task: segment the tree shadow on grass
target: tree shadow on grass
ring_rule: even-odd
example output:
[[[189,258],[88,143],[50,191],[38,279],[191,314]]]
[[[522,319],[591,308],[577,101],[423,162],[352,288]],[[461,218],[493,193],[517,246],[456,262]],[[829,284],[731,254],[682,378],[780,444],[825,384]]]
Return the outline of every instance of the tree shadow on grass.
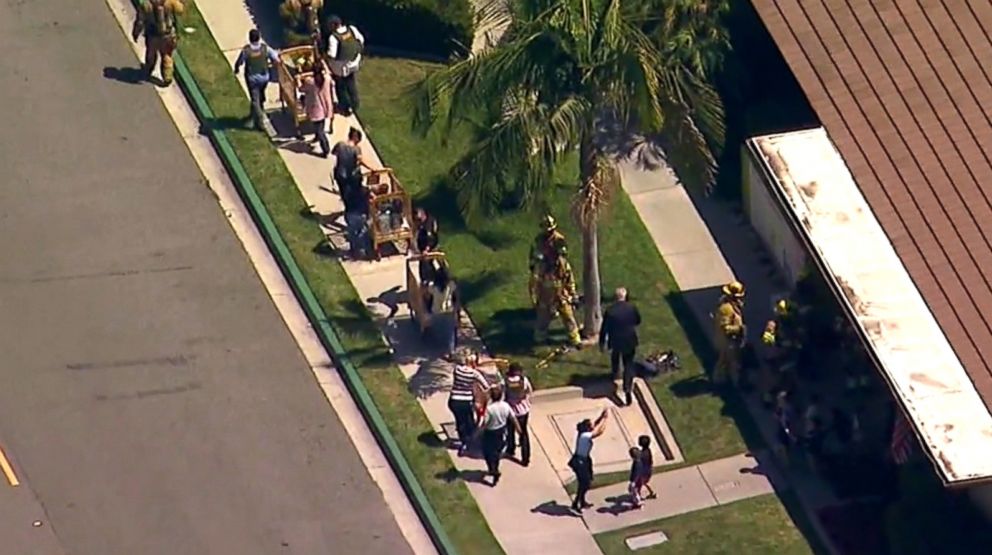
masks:
[[[494,313],[481,332],[483,340],[493,351],[513,355],[532,354],[534,349],[533,330],[531,323],[534,317],[533,310],[528,308],[517,308],[500,310]]]
[[[437,220],[440,228],[441,245],[443,249],[445,231],[452,231],[461,232],[466,230],[466,225],[457,202],[457,193],[447,179],[439,179],[430,185],[426,191],[419,194],[412,200],[415,208],[422,207]]]
[[[509,272],[505,269],[500,269],[496,270],[484,270],[476,273],[470,276],[458,276],[458,285],[462,303],[467,306],[470,306],[472,302],[482,298],[494,288],[505,284],[510,278]]]
[[[486,228],[474,232],[475,237],[486,247],[494,251],[503,250],[512,247],[518,238],[507,232],[490,228]]]

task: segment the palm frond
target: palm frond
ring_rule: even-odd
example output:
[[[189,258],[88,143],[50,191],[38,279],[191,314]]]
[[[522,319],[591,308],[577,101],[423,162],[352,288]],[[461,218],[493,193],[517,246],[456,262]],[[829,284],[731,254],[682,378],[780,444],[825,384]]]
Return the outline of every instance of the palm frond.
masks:
[[[708,146],[706,139],[694,120],[690,109],[686,104],[669,99],[662,100],[667,117],[658,139],[666,153],[666,157],[680,179],[686,186],[708,194],[716,181],[717,167],[713,152]]]
[[[552,109],[538,102],[534,95],[522,90],[509,93],[497,119],[454,168],[453,175],[458,192],[459,204],[467,219],[473,219],[488,212],[508,193],[514,193],[526,204],[540,198],[550,182],[553,173],[563,157],[574,149],[576,137],[581,136],[592,107],[582,98],[569,98]]]

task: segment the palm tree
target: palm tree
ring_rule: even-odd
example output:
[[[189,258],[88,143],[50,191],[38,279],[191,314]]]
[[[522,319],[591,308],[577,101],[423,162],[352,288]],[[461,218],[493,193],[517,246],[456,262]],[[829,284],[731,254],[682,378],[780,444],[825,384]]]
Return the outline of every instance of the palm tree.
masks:
[[[634,123],[644,131],[660,133],[676,154],[686,160],[684,182],[707,190],[714,181],[715,163],[703,132],[719,132],[723,112],[717,96],[685,58],[664,55],[645,31],[652,20],[614,0],[506,0],[500,4],[491,4],[485,16],[494,27],[509,24],[499,44],[429,75],[416,90],[418,127],[422,130],[449,129],[460,121],[483,115],[487,127],[463,159],[453,169],[460,205],[467,219],[492,208],[511,193],[526,204],[544,197],[556,168],[578,150],[579,181],[572,209],[581,230],[583,258],[584,336],[597,335],[602,319],[597,224],[619,181],[612,157],[597,136],[605,119]],[[652,32],[663,34],[662,26],[654,26]]]

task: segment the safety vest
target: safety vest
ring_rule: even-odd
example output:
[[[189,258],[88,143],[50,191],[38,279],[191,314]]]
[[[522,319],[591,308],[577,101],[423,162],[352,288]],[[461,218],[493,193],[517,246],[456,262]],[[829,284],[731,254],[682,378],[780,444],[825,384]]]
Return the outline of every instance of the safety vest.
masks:
[[[150,29],[155,36],[171,36],[175,34],[175,17],[171,9],[166,7],[166,0],[150,0],[151,6],[151,14]]]
[[[348,63],[355,61],[362,52],[362,44],[355,35],[351,26],[346,26],[344,31],[340,32],[336,30],[333,33],[338,42],[338,47],[335,58],[336,61]]]
[[[506,395],[506,400],[510,405],[515,407],[525,399],[526,393],[526,382],[524,376],[508,376],[505,381]]]
[[[258,49],[254,49],[249,45],[244,47],[243,51],[245,59],[246,71],[248,75],[265,75],[269,74],[268,55],[267,45],[261,44]]]

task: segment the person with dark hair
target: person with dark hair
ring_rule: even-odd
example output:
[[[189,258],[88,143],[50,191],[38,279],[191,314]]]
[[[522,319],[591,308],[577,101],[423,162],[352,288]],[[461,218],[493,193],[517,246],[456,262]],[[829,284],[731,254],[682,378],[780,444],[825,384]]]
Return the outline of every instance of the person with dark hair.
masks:
[[[305,111],[310,122],[313,127],[315,135],[311,142],[319,142],[322,157],[327,158],[331,151],[326,127],[328,120],[333,121],[333,103],[330,88],[330,81],[324,71],[323,63],[317,63],[314,67],[312,76],[308,76],[304,79],[303,86]]]
[[[641,435],[638,439],[638,444],[642,461],[641,469],[642,473],[638,482],[638,492],[642,489],[647,489],[648,494],[645,498],[652,499],[656,497],[655,491],[650,485],[650,481],[652,476],[653,466],[653,455],[651,451],[651,438],[647,435]]]
[[[509,404],[504,400],[502,388],[496,384],[490,390],[490,401],[486,407],[479,432],[482,436],[482,447],[488,473],[492,478],[492,486],[497,486],[501,476],[499,467],[505,445],[507,428],[511,425],[516,432],[520,434],[520,426]]]
[[[244,77],[249,93],[251,105],[251,115],[255,128],[266,133],[270,138],[275,136],[275,131],[268,119],[264,109],[265,93],[270,81],[270,68],[277,66],[280,62],[278,51],[262,42],[258,29],[251,29],[248,35],[249,43],[243,47],[234,65],[235,75],[239,72],[242,65],[244,65]]]
[[[642,503],[640,482],[643,474],[643,462],[641,450],[638,446],[632,446],[629,450],[629,455],[631,462],[628,484],[628,491],[631,503],[634,508],[641,508]]]
[[[433,252],[437,249],[439,242],[439,231],[438,224],[435,218],[429,214],[425,208],[421,207],[417,207],[414,215],[415,227],[414,246],[419,254],[424,254]],[[428,282],[433,280],[434,272],[433,261],[427,259],[423,259],[419,261],[418,271],[421,282]]]
[[[531,381],[524,375],[523,367],[518,363],[513,362],[508,367],[506,381],[506,399],[514,413],[519,424],[520,431],[516,434],[514,428],[508,429],[507,452],[508,457],[515,457],[518,437],[521,450],[520,463],[524,466],[529,466],[531,451],[528,423],[530,408],[530,397],[533,392]]]
[[[333,177],[345,206],[345,218],[351,255],[356,258],[366,256],[371,247],[368,235],[368,220],[370,208],[369,192],[362,182],[361,168],[371,169],[363,158],[360,146],[363,136],[359,129],[350,128],[347,141],[342,141],[335,145],[332,151],[336,159],[333,173]]]
[[[327,54],[331,71],[334,76],[337,98],[341,113],[347,116],[358,110],[359,106],[359,99],[357,81],[357,74],[361,64],[365,41],[363,36],[353,25],[346,25],[338,15],[331,15],[328,20]]]
[[[577,434],[573,454],[568,464],[575,474],[578,487],[576,495],[571,506],[574,511],[581,513],[583,509],[593,506],[586,499],[586,495],[591,486],[593,478],[593,461],[591,455],[594,439],[602,435],[605,430],[608,412],[605,408],[595,422],[588,419],[582,421],[576,426]]]

